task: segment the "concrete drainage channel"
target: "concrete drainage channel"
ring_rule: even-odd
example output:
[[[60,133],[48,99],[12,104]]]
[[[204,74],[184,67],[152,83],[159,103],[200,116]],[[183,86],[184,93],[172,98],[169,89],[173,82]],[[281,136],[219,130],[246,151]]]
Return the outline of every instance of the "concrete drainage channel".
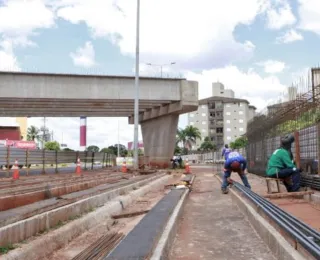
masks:
[[[0,236],[2,245],[8,245],[20,242],[35,235],[46,231],[50,231],[45,239],[41,237],[32,242],[33,245],[22,250],[18,248],[9,252],[5,255],[1,256],[1,259],[42,259],[87,230],[93,227],[102,221],[109,222],[110,215],[119,213],[127,206],[140,196],[151,190],[156,189],[168,180],[170,176],[163,174],[158,174],[151,177],[145,177],[133,183],[113,189],[98,195],[83,199],[71,204],[64,206],[0,228]],[[63,221],[73,220],[55,230],[49,228],[56,228],[58,220]]]
[[[181,189],[173,189],[156,204],[152,209],[116,247],[109,253],[102,258],[107,260],[112,259],[150,259],[154,260],[167,259],[169,251],[176,233],[178,220],[190,189],[185,187],[184,187]],[[180,181],[192,184],[195,177],[194,175],[187,175]]]
[[[229,189],[232,200],[235,202],[241,211],[248,219],[250,223],[269,248],[273,251],[277,259],[282,260],[288,260],[318,259],[318,252],[319,245],[315,244],[317,238],[320,234],[316,231],[316,236],[305,240],[314,250],[308,251],[300,244],[302,237],[291,237],[293,236],[290,231],[295,232],[295,229],[299,229],[299,226],[293,226],[292,230],[286,230],[285,227],[276,222],[280,221],[283,225],[287,226],[296,225],[288,218],[295,218],[284,212],[283,212],[286,216],[279,215],[278,212],[277,206],[274,205],[235,181],[235,187],[238,192],[232,189]],[[309,230],[310,228],[298,220],[299,225],[304,226]],[[221,178],[216,175],[217,179],[222,182]],[[279,211],[283,211],[280,208]],[[272,212],[270,216],[270,212]]]

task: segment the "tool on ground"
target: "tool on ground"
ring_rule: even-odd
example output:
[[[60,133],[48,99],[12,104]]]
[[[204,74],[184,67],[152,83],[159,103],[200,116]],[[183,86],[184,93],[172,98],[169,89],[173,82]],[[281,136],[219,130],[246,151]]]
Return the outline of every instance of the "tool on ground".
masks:
[[[166,187],[173,187],[177,189],[186,188],[188,188],[191,192],[191,185],[190,181],[186,180],[181,180],[183,181],[180,181],[174,184],[166,185]]]

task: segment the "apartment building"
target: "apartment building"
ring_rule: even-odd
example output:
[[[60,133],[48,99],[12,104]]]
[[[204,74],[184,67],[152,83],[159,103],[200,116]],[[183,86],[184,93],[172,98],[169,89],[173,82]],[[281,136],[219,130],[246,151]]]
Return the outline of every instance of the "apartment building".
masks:
[[[200,130],[203,140],[207,135],[215,144],[219,150],[224,144],[228,144],[237,138],[246,133],[247,126],[247,122],[254,117],[256,108],[250,105],[247,100],[243,99],[234,98],[234,92],[231,90],[225,90],[223,84],[219,83],[214,83],[212,86],[212,92],[216,95],[205,99],[199,100],[199,106],[197,111],[188,114],[188,124],[196,127]],[[203,141],[197,140],[197,142],[192,149],[198,149]]]

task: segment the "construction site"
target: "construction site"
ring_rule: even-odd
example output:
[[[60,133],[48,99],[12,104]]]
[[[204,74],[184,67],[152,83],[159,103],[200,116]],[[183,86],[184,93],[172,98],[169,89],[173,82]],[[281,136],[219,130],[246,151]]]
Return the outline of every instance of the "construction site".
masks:
[[[183,156],[185,166],[180,169],[160,169],[151,167],[146,158],[139,158],[139,170],[134,170],[123,161],[121,166],[117,166],[115,156],[105,153],[73,152],[61,152],[40,150],[24,151],[14,148],[0,148],[0,163],[3,167],[0,173],[0,260],[40,260],[153,259],[177,260],[182,259],[274,259],[285,260],[320,259],[320,180],[319,176],[320,98],[320,69],[312,69],[309,80],[295,87],[296,91],[288,100],[271,105],[248,124],[247,146],[237,150],[247,158],[248,166],[247,174],[251,189],[242,185],[240,177],[236,174],[232,175],[228,194],[221,194],[221,184],[225,170],[220,151]],[[279,145],[281,136],[291,133],[296,137],[292,151],[296,164],[303,169],[301,183],[306,189],[300,192],[288,192],[279,179],[265,178],[265,170],[271,154]]]

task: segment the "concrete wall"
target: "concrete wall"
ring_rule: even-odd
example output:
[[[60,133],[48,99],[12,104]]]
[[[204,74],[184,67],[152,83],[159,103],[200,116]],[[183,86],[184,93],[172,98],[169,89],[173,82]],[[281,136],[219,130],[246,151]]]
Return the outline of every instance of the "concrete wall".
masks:
[[[32,98],[47,98],[70,99],[133,99],[135,94],[134,85],[134,78],[126,77],[96,76],[90,76],[42,74],[7,73],[0,73],[0,92],[1,97]],[[180,87],[182,79],[140,78],[140,99],[161,100],[166,100],[179,101],[181,97]]]

